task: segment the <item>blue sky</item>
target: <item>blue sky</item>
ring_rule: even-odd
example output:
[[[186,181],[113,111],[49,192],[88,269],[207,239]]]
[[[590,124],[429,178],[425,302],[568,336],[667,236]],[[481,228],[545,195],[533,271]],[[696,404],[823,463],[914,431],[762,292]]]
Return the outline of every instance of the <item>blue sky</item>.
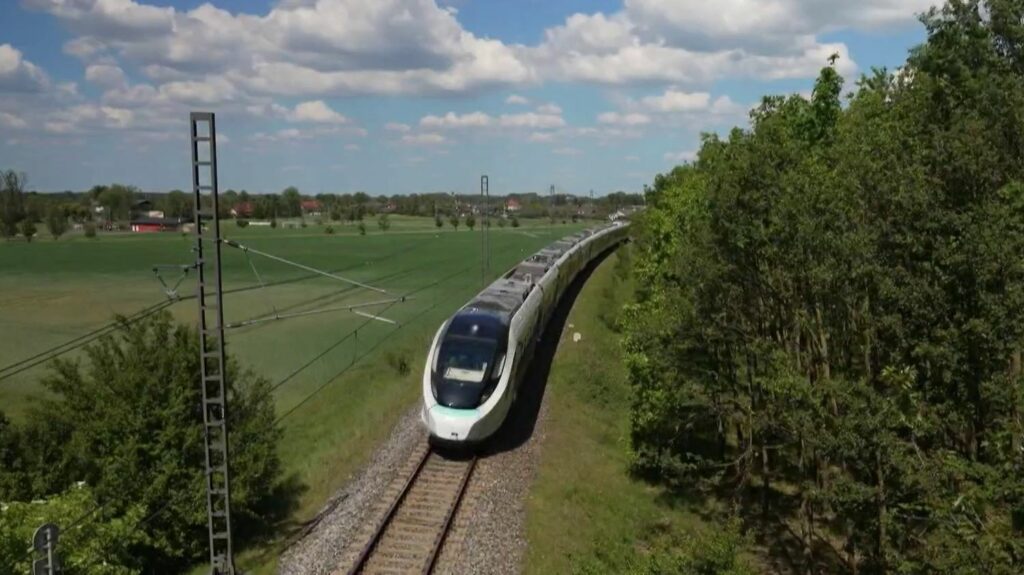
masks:
[[[850,81],[873,66],[897,67],[925,34],[914,16],[929,7],[930,0],[718,0],[446,0],[215,0],[211,3],[188,0],[4,0],[0,10],[0,167],[27,172],[31,187],[47,191],[87,188],[96,183],[122,182],[153,191],[188,187],[187,111],[206,110],[217,112],[221,187],[269,193],[294,184],[307,194],[364,190],[374,194],[476,190],[479,174],[488,173],[493,193],[542,191],[552,184],[562,191],[580,194],[640,189],[658,173],[693,155],[701,131],[723,131],[746,122],[746,111],[766,93],[809,92],[817,71],[833,51],[842,55],[838,69]]]

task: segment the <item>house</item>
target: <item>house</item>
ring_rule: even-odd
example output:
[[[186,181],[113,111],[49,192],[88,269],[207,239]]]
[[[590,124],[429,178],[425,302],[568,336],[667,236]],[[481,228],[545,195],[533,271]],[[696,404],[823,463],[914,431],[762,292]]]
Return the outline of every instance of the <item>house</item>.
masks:
[[[254,207],[253,202],[238,202],[230,211],[231,216],[236,218],[243,217],[249,217],[253,214]]]
[[[145,232],[181,231],[183,224],[190,223],[191,220],[186,218],[175,218],[155,217],[140,215],[133,218],[130,223],[130,228],[132,232],[147,233]]]
[[[507,212],[518,212],[521,208],[520,202],[515,197],[509,197],[505,203],[505,208]]]
[[[301,209],[304,215],[315,216],[320,216],[322,213],[322,203],[315,199],[313,200],[301,200]]]

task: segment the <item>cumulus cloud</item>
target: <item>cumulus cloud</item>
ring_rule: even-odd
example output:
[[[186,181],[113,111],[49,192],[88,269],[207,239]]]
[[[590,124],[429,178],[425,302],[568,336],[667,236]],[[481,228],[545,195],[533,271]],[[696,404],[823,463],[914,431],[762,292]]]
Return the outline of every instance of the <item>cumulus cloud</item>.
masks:
[[[494,120],[488,115],[481,112],[474,112],[460,115],[453,112],[449,112],[442,116],[429,115],[424,117],[420,120],[420,126],[426,128],[459,128],[482,127],[490,125]]]
[[[536,108],[537,112],[541,114],[558,115],[562,114],[562,109],[557,105],[553,103],[548,103],[541,105]]]
[[[114,88],[126,85],[126,79],[124,71],[118,65],[108,64],[93,64],[86,67],[85,74],[86,80],[101,87],[108,88]]]
[[[640,113],[631,113],[605,112],[598,115],[598,122],[604,124],[627,126],[638,126],[647,124],[651,122],[650,116]]]
[[[384,125],[385,130],[402,133],[410,131],[411,127],[407,124],[395,122],[390,122]]]
[[[649,96],[642,99],[643,105],[649,109],[661,112],[673,112],[702,110],[708,108],[711,101],[709,92],[697,92],[689,93],[671,88],[662,94],[657,96]]]
[[[433,146],[445,144],[448,140],[443,135],[435,133],[431,133],[406,134],[402,136],[400,142],[407,145],[420,146]]]
[[[331,109],[323,100],[316,100],[299,103],[289,115],[289,119],[298,122],[306,122],[332,124],[344,124],[349,122],[348,118]]]
[[[0,92],[37,92],[46,88],[49,84],[49,78],[42,69],[24,58],[21,52],[9,44],[0,44]]]
[[[510,94],[505,100],[505,104],[516,105],[527,105],[531,102],[525,97],[517,94]]]

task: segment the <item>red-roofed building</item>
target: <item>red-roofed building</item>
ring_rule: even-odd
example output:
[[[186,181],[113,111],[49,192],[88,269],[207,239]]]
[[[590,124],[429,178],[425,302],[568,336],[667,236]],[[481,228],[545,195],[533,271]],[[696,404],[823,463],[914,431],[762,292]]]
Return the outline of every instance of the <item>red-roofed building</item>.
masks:
[[[321,203],[317,200],[303,200],[301,203],[301,207],[302,211],[305,215],[316,216],[321,215],[322,211],[322,207]]]
[[[254,206],[252,202],[239,202],[229,211],[233,217],[247,217],[251,216],[253,212]]]
[[[507,212],[518,212],[521,208],[520,202],[515,197],[509,197],[505,203],[505,208]]]

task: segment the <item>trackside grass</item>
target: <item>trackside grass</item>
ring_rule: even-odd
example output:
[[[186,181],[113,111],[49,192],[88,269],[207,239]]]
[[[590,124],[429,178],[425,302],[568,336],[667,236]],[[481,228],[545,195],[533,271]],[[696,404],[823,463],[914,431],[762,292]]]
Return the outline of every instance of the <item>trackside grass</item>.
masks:
[[[615,309],[629,300],[632,288],[629,278],[617,277],[616,265],[624,247],[608,257],[594,272],[581,291],[569,315],[551,369],[546,390],[548,410],[539,472],[527,504],[527,529],[528,545],[524,568],[526,573],[619,573],[640,570],[648,547],[672,534],[671,538],[696,536],[706,528],[699,515],[675,504],[659,489],[629,476],[630,390],[617,334],[607,325],[614,322]],[[579,342],[573,342],[574,332],[581,335]]]

